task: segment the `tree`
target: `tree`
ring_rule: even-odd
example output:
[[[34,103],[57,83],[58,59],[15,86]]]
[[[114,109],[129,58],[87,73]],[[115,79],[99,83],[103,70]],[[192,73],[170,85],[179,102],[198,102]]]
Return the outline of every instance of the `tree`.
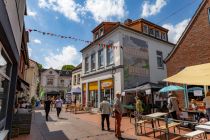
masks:
[[[62,70],[73,70],[75,67],[76,66],[70,65],[64,65],[62,68]]]
[[[43,67],[41,63],[40,65],[38,62],[38,68],[40,71]]]

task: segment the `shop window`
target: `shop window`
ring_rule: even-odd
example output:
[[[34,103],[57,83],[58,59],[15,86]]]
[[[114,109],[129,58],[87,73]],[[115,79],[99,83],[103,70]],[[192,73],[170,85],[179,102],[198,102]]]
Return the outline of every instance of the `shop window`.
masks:
[[[143,25],[143,32],[147,34],[148,34],[148,26],[147,25]]]
[[[162,40],[166,40],[165,41],[167,40],[166,33],[162,33]]]
[[[103,49],[102,49],[98,51],[98,64],[99,68],[103,67],[104,65],[104,56]]]
[[[89,70],[89,60],[87,56],[85,59],[85,72],[87,73]]]
[[[114,57],[113,50],[110,46],[108,49],[107,47],[107,63],[108,65],[112,65],[114,62]]]
[[[91,55],[91,70],[95,70],[96,62],[95,53]]]
[[[47,84],[48,86],[52,86],[54,82],[55,81],[51,78],[48,78],[47,80]]]
[[[208,8],[208,19],[210,25],[210,8]]]
[[[160,38],[160,32],[157,30],[155,30],[155,36],[156,38]]]
[[[156,51],[157,59],[157,64],[158,68],[162,68],[162,70],[164,66],[163,65],[163,56],[161,51]]]
[[[150,28],[149,29],[149,35],[154,36],[155,36],[154,29]]]
[[[6,122],[6,116],[8,100],[9,86],[10,82],[11,68],[11,62],[6,54],[6,53],[2,48],[0,55],[0,131],[4,129]],[[1,48],[1,43],[0,46]]]

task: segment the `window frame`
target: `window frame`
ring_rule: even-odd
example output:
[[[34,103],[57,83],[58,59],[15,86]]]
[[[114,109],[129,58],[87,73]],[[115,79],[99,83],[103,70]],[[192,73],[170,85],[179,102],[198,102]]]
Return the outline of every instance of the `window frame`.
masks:
[[[89,57],[87,57],[89,56],[85,57],[85,73],[88,73],[89,71]]]
[[[155,36],[155,29],[153,28],[149,28],[148,32],[149,30],[149,35],[152,36],[156,37]],[[150,31],[152,31],[153,34],[152,35]]]
[[[91,54],[91,71],[95,71],[96,70],[96,54],[94,53]],[[94,60],[94,65],[93,65],[93,61],[92,60]],[[93,67],[93,66],[95,66]]]
[[[77,84],[80,84],[80,74],[77,74]]]
[[[157,68],[160,69],[164,69],[163,56],[163,52],[159,50],[156,51],[157,64]],[[161,62],[161,67],[159,64],[159,59]]]
[[[107,51],[106,52],[107,52],[107,55],[106,56],[107,56],[107,66],[113,65],[114,64],[114,52],[113,50],[112,47],[107,47]],[[109,54],[109,50],[112,50],[110,52],[112,52],[112,56],[113,56],[112,61],[109,62],[109,55],[108,54]],[[110,60],[111,60],[111,57]],[[111,54],[111,53],[110,53]],[[111,55],[110,56],[111,56]]]
[[[103,68],[105,64],[104,65],[104,49],[100,49],[99,51],[98,49],[98,68]],[[102,59],[103,61],[101,61]],[[101,63],[103,62],[103,64]],[[101,66],[101,64],[102,64],[102,65]]]
[[[165,32],[164,32],[162,33],[161,34],[161,39],[165,41],[167,41],[167,37]]]
[[[148,33],[148,28],[149,30],[148,25],[144,24],[143,24],[143,33],[149,34]],[[146,31],[145,28],[144,27],[146,27]]]
[[[46,83],[47,86],[53,86],[54,84],[54,79],[52,78],[47,78]],[[52,84],[49,84],[50,79],[51,81],[52,79],[51,83],[52,81]]]
[[[160,35],[161,32],[159,30],[155,30],[155,37],[159,39],[161,38]],[[157,34],[156,33],[158,33],[158,37]]]

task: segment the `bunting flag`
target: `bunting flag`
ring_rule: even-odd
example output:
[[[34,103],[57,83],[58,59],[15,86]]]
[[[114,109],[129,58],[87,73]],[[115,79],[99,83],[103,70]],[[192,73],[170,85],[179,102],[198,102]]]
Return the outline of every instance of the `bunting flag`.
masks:
[[[57,37],[63,39],[70,39],[75,41],[79,41],[87,44],[91,44],[94,43],[94,42],[81,39],[71,36],[67,36],[55,34],[53,33],[45,32],[35,29],[28,29],[28,31],[29,33],[34,32],[41,33],[39,34],[45,35]],[[100,44],[102,43],[98,44],[99,47],[106,48],[107,47],[108,48],[117,49],[117,47],[123,48],[121,47],[123,46],[115,46],[108,44],[110,45],[104,44]]]

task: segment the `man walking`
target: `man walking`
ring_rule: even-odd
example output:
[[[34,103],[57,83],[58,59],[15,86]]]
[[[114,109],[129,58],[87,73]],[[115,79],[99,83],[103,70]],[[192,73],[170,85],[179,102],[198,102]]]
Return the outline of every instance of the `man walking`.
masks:
[[[50,109],[51,104],[52,100],[51,102],[50,97],[47,97],[47,99],[44,103],[44,107],[46,115],[46,121],[48,121],[48,117]]]
[[[107,130],[109,131],[110,130],[110,126],[109,117],[111,112],[111,108],[110,104],[107,100],[107,97],[104,97],[103,101],[100,103],[101,118],[101,126],[103,131],[104,129],[104,121],[106,118],[107,126]]]
[[[62,106],[63,102],[61,98],[59,96],[55,102],[55,105],[57,113],[57,114],[58,119],[62,108]]]
[[[122,138],[121,135],[120,127],[121,127],[122,112],[122,107],[120,99],[121,95],[122,94],[118,91],[117,93],[116,91],[116,96],[114,100],[114,106],[115,120],[115,136],[120,139]]]
[[[174,119],[178,119],[177,115],[179,114],[179,109],[178,102],[177,98],[172,94],[174,93],[169,93],[168,95],[169,99],[168,97],[168,103],[167,107],[169,110],[170,116]]]

